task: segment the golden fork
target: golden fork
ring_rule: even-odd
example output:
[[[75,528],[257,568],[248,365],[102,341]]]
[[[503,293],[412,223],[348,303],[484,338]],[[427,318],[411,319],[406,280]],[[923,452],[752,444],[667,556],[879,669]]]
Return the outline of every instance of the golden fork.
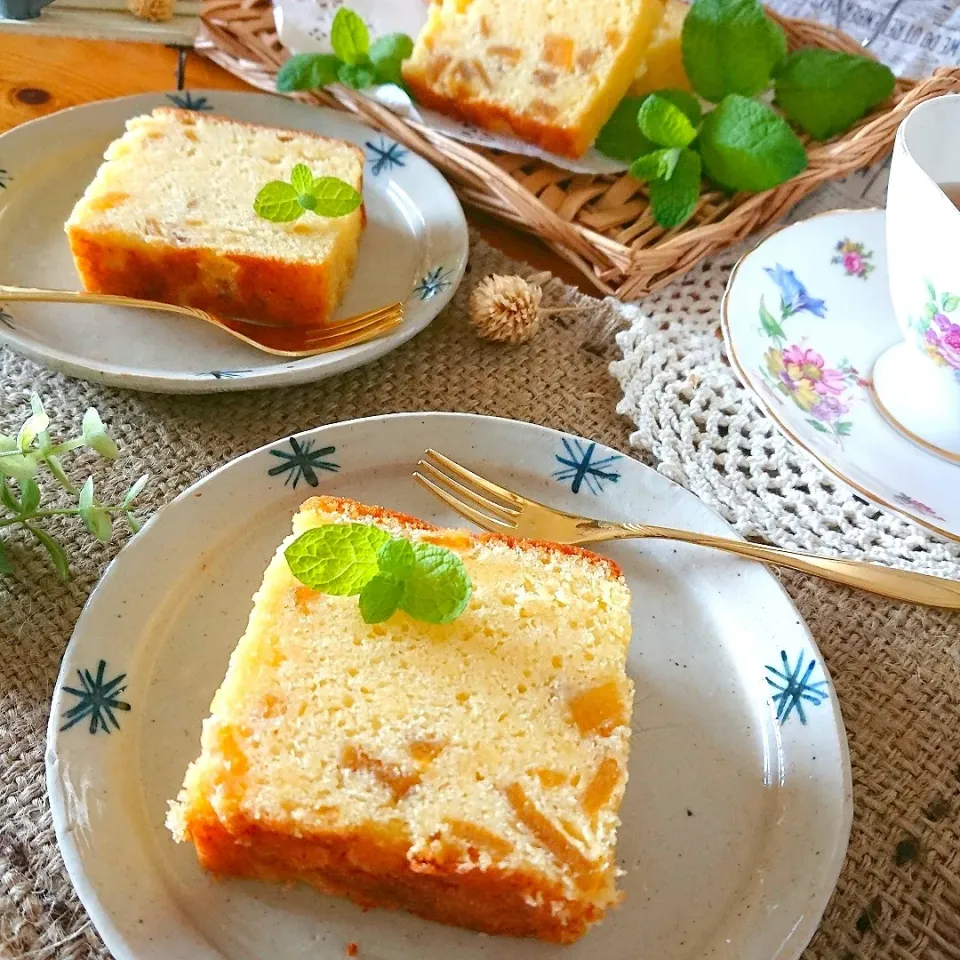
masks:
[[[71,291],[16,287],[0,285],[0,302],[51,302],[93,304],[150,309],[199,319],[213,325],[246,343],[268,354],[287,357],[305,357],[329,352],[377,338],[392,330],[403,320],[403,306],[400,302],[350,317],[327,326],[299,327],[283,327],[217,316],[197,308],[116,295]]]
[[[786,567],[892,599],[951,609],[960,609],[960,583],[937,577],[879,566],[871,563],[824,557],[694,532],[643,524],[616,523],[592,519],[559,511],[520,495],[473,472],[434,450],[427,450],[414,475],[415,479],[459,513],[488,531],[525,538],[544,540],[565,544],[587,544],[631,538],[658,538],[685,542],[716,549],[762,562]]]

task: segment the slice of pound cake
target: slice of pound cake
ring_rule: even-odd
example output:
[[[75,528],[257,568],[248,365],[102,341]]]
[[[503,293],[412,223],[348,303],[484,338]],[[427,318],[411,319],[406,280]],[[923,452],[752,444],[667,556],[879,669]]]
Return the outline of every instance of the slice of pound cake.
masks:
[[[87,290],[195,306],[219,314],[284,325],[315,325],[329,321],[351,279],[364,220],[363,207],[338,219],[306,214],[294,222],[278,223],[259,218],[253,206],[256,195],[271,180],[289,181],[294,165],[305,163],[314,176],[335,176],[361,191],[364,155],[351,143],[302,132],[256,126],[185,110],[158,107],[151,115],[129,119],[125,135],[110,145],[96,177],[76,205],[65,227],[81,281]]]
[[[403,63],[403,75],[418,102],[500,133],[512,134],[556,154],[577,158],[586,151],[631,84],[663,12],[663,0],[441,0],[430,5],[427,22],[418,37],[411,57]]]
[[[277,881],[300,880],[368,906],[400,908],[433,920],[492,933],[571,943],[618,901],[615,858],[618,811],[626,784],[633,687],[624,670],[631,632],[628,589],[614,562],[575,548],[439,529],[409,517],[334,497],[308,500],[294,519],[294,535],[281,546],[267,570],[249,621],[203,727],[201,756],[190,766],[167,823],[177,840],[193,842],[202,865],[215,873]],[[373,524],[395,536],[446,547],[460,557],[473,586],[467,607],[457,619],[440,626],[397,612],[381,623],[364,623],[356,597],[318,594],[294,578],[283,551],[296,536],[326,523]]]

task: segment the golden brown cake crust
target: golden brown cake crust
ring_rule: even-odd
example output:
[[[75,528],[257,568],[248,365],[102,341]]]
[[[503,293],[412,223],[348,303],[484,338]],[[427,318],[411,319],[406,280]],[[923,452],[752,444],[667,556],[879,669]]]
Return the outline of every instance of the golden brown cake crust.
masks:
[[[433,921],[495,935],[533,937],[550,942],[571,943],[580,938],[601,911],[589,903],[567,899],[555,884],[533,871],[488,869],[465,871],[458,865],[460,850],[452,851],[448,861],[439,858],[407,860],[408,842],[399,827],[396,836],[388,836],[381,824],[371,824],[368,830],[336,831],[293,837],[284,828],[273,830],[268,823],[232,821],[230,834],[213,815],[210,820],[192,822],[188,828],[202,866],[215,874],[277,882],[300,880],[326,893],[346,897],[365,908],[401,909]]]
[[[70,247],[82,284],[87,291],[113,294],[195,307],[212,313],[289,326],[312,326],[328,323],[343,291],[332,289],[328,264],[307,264],[241,255],[219,254],[215,258],[202,249],[180,248],[160,244],[130,243],[126,237],[90,232],[74,226],[67,231]],[[224,276],[224,262],[232,266],[229,277]],[[352,274],[352,266],[345,276]]]
[[[323,495],[309,498],[301,507],[301,512],[344,513],[355,519],[390,520],[411,530],[436,531],[441,529],[423,520],[378,506],[367,505],[351,499]],[[600,568],[605,568],[608,574],[616,578],[623,578],[622,570],[615,561],[580,547],[552,542],[518,538],[492,533],[474,533],[464,530],[464,536],[482,542],[500,542],[516,548],[533,550],[567,556],[576,556]]]
[[[79,224],[67,224],[66,232],[75,264],[84,290],[196,307],[216,314],[287,326],[315,326],[328,324],[353,275],[357,250],[334,271],[329,262],[300,262],[154,241],[117,232],[87,229]],[[365,160],[363,151],[355,145],[306,131],[246,123],[215,115],[203,115],[203,124],[224,124],[268,131],[350,147],[362,171]],[[154,117],[170,117],[189,124],[197,122],[192,111],[163,107],[153,110]],[[361,229],[366,222],[365,205],[360,205]]]
[[[417,103],[489,130],[514,135],[518,138],[554,154],[575,159],[581,158],[590,145],[590,137],[575,127],[552,124],[546,120],[539,121],[529,115],[513,111],[504,105],[465,95],[455,96],[445,96],[432,87],[424,76],[412,68],[405,68],[403,72],[404,78],[412,92]]]

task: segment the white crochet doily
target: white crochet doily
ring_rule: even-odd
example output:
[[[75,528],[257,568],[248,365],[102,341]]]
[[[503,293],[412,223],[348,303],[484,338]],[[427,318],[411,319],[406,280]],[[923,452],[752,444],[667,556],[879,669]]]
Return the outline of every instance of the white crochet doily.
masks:
[[[773,422],[759,411],[726,362],[720,329],[719,304],[732,266],[746,247],[729,251],[702,264],[679,281],[644,300],[629,329],[616,335],[622,358],[610,366],[624,393],[617,410],[635,423],[631,444],[652,454],[661,473],[689,489],[727,519],[745,537],[759,537],[780,546],[874,561],[960,579],[960,544],[949,543],[913,523],[869,504],[837,481],[778,432]],[[876,193],[883,188],[882,177],[857,204],[842,185],[803,204],[790,219],[801,219],[823,208],[875,205]],[[865,186],[869,178],[857,178]]]

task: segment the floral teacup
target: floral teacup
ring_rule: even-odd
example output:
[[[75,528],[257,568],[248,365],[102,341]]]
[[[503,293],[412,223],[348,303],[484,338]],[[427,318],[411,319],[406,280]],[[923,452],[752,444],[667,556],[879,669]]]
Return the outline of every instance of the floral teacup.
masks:
[[[880,410],[903,432],[936,454],[960,461],[960,221],[960,211],[941,187],[960,184],[960,94],[931,99],[915,107],[899,127],[895,142],[887,196],[886,228],[890,294],[895,315],[905,339],[879,357],[872,376]]]

